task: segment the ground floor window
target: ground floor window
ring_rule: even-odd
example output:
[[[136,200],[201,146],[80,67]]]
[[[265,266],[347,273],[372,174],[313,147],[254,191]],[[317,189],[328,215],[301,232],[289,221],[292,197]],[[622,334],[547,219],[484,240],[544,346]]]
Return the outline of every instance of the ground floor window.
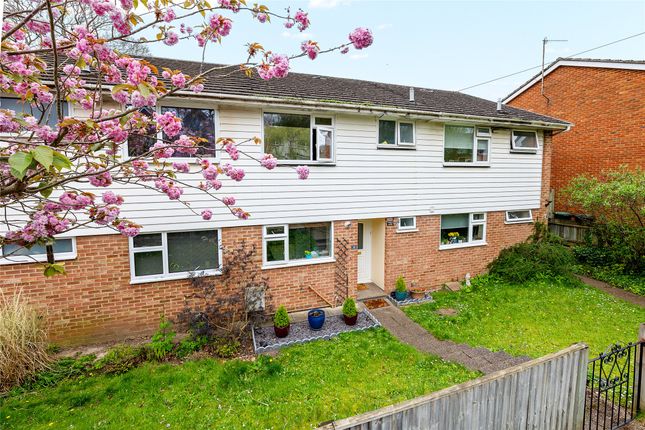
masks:
[[[176,279],[185,277],[194,272],[209,274],[215,274],[219,269],[221,263],[220,230],[205,230],[203,231],[170,232],[141,234],[131,239],[130,246],[131,278],[135,281],[141,281],[161,279]]]
[[[330,221],[325,223],[289,224],[281,225],[265,226],[263,234],[264,263],[268,265],[277,264],[285,264],[291,262],[305,262],[310,259],[329,258],[333,256],[332,245],[332,225]]]
[[[398,231],[412,231],[416,230],[416,217],[400,217],[399,220],[398,227]]]
[[[507,211],[505,217],[507,223],[524,223],[532,221],[532,210],[515,210],[513,211]]]
[[[458,246],[462,244],[472,244],[483,243],[485,239],[486,217],[486,213],[464,213],[460,214],[441,215],[441,246],[444,247]]]
[[[29,248],[14,244],[7,244],[0,247],[0,264],[12,264],[19,263],[40,262],[47,261],[47,253],[45,245],[35,245]],[[76,258],[76,244],[74,238],[62,238],[56,239],[53,244],[54,258],[57,260],[67,260]]]

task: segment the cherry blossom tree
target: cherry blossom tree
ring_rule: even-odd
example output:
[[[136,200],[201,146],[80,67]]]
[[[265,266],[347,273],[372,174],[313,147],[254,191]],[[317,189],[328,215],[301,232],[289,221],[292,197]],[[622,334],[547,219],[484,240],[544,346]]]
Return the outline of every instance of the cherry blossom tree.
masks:
[[[261,143],[259,138],[240,141],[220,136],[215,143],[230,156],[231,162],[216,164],[201,155],[207,139],[182,134],[182,120],[173,112],[156,113],[151,107],[181,91],[202,92],[208,79],[232,73],[241,73],[267,80],[284,78],[288,75],[291,61],[304,56],[314,60],[318,55],[337,51],[344,54],[351,48],[364,49],[372,44],[372,33],[363,27],[349,33],[349,41],[327,49],[310,40],[302,43],[298,52],[290,55],[274,52],[255,42],[247,43],[244,62],[234,65],[209,67],[192,77],[179,70],[158,69],[148,60],[128,55],[118,48],[124,44],[162,44],[195,43],[204,50],[220,43],[233,31],[235,15],[264,23],[279,22],[287,28],[295,27],[302,32],[311,26],[308,14],[302,10],[276,13],[261,5],[248,6],[244,0],[218,0],[216,5],[202,0],[22,0],[23,7],[14,8],[5,15],[2,27],[0,87],[4,96],[13,97],[13,105],[0,111],[0,245],[13,244],[28,248],[38,244],[46,247],[48,259],[43,271],[47,276],[64,272],[64,265],[54,261],[52,245],[56,236],[83,227],[111,228],[126,236],[137,236],[142,226],[119,215],[124,199],[109,189],[116,184],[140,187],[157,191],[165,198],[181,202],[196,215],[208,221],[214,215],[210,209],[196,213],[182,197],[185,189],[193,187],[213,199],[213,205],[225,205],[236,218],[247,219],[249,215],[223,187],[222,176],[241,182],[246,173],[234,163],[241,157],[250,157],[243,145]],[[122,148],[128,139],[154,139],[154,144],[136,156],[122,157]],[[278,161],[270,154],[264,154],[257,162],[268,170],[274,169]],[[66,116],[66,102],[87,112],[87,118]],[[196,164],[169,160],[176,152],[196,157]],[[310,172],[306,166],[296,166],[294,178],[306,179]],[[200,176],[200,182],[181,180],[187,175]],[[108,101],[117,101],[121,109],[108,109]],[[105,33],[105,20],[110,21],[113,31]],[[89,186],[102,190],[98,195],[87,191]],[[201,25],[189,26],[198,17]]]

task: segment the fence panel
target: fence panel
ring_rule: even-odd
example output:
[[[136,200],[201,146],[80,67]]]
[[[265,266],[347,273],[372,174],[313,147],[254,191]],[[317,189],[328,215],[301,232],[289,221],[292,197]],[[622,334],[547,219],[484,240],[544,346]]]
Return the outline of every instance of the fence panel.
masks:
[[[429,429],[474,430],[506,429],[511,430],[538,429],[561,430],[579,430],[583,427],[588,350],[585,344],[577,344],[563,350],[495,373],[424,396],[370,412],[323,425],[319,430],[425,430]]]

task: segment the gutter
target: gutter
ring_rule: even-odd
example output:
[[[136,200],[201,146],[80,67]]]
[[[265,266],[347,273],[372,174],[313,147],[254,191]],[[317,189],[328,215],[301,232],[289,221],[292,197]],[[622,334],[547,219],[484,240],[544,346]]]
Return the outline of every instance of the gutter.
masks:
[[[291,100],[273,97],[235,95],[216,93],[204,93],[200,96],[188,91],[179,91],[175,94],[197,99],[211,99],[232,102],[231,104],[263,106],[270,105],[296,109],[304,106],[318,110],[324,110],[334,112],[347,112],[365,114],[400,114],[413,119],[438,120],[442,121],[469,122],[480,124],[486,123],[494,125],[529,126],[535,128],[568,131],[572,124],[568,123],[555,123],[544,121],[535,121],[516,119],[502,119],[476,115],[456,114],[441,112],[431,112],[419,110],[393,107],[364,105],[348,103],[329,103],[310,100]]]

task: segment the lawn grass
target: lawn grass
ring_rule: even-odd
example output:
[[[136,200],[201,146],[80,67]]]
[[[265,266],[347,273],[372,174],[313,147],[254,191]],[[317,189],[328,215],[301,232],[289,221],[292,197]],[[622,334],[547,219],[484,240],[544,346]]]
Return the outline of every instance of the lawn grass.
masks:
[[[0,400],[0,429],[9,429],[169,428],[248,429],[297,429],[312,428],[324,421],[350,416],[430,392],[477,377],[476,373],[462,367],[422,353],[396,340],[386,330],[378,328],[363,332],[343,334],[334,339],[313,342],[285,349],[276,358],[249,362],[206,359],[177,365],[150,363],[119,376],[98,376],[63,382],[57,386]]]
[[[558,350],[583,340],[590,348],[590,355],[595,356],[617,341],[625,342],[637,340],[639,323],[645,322],[645,309],[623,301],[591,287],[576,285],[569,281],[534,281],[518,287],[490,277],[481,277],[474,280],[472,290],[456,292],[440,292],[433,294],[434,302],[421,305],[404,307],[406,314],[440,339],[449,339],[495,350],[504,350],[511,354],[538,357]],[[440,308],[453,308],[458,310],[458,316],[440,316],[435,311]]]

